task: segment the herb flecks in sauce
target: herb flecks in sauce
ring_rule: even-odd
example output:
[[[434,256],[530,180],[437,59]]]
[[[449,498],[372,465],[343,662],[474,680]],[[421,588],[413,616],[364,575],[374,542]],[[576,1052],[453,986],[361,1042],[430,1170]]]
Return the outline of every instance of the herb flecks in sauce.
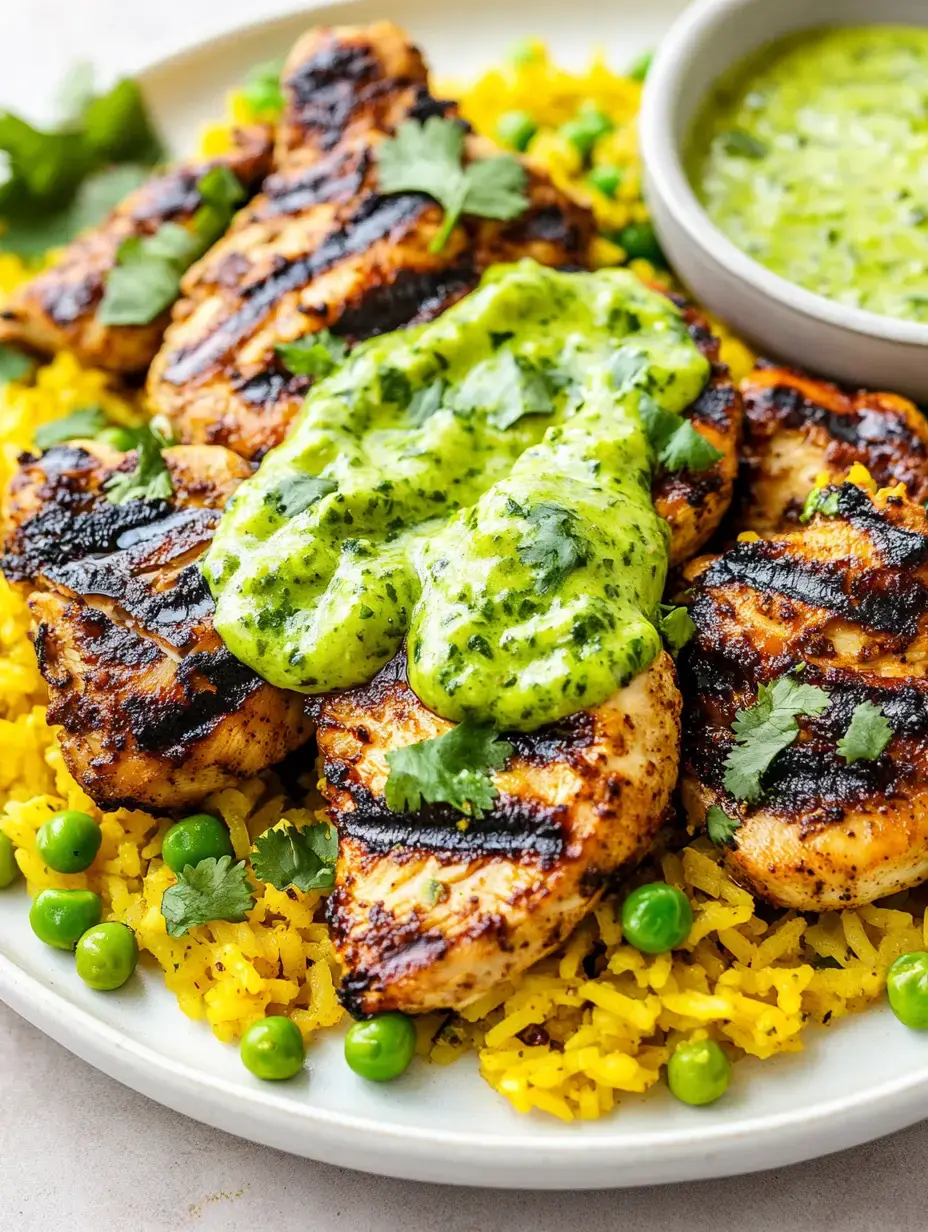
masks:
[[[205,571],[217,600],[216,625],[231,651],[275,684],[315,693],[366,682],[407,640],[410,684],[427,706],[450,719],[472,718],[501,730],[530,729],[601,701],[650,663],[660,649],[659,605],[667,567],[668,525],[655,513],[650,492],[656,455],[637,408],[645,396],[677,415],[699,394],[709,372],[676,307],[623,270],[566,275],[526,262],[492,271],[478,290],[430,325],[377,338],[358,347],[340,369],[313,389],[291,436],[238,491],[207,558]]]
[[[739,248],[782,277],[845,304],[901,319],[928,320],[928,28],[873,26],[818,30],[767,47],[722,80],[694,126],[689,163],[690,178],[711,218]]]

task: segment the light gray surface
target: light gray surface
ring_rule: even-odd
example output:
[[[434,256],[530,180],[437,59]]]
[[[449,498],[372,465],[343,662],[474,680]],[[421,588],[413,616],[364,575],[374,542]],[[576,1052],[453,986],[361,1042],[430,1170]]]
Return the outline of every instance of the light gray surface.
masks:
[[[769,1232],[871,1232],[878,1228],[901,1232],[928,1230],[928,1123],[870,1146],[799,1167],[750,1177],[658,1189],[564,1195],[481,1192],[381,1180],[313,1164],[239,1141],[162,1109],[98,1074],[0,1005],[0,1230],[23,1232],[60,1226],[71,1232],[172,1232],[176,1229],[285,1231],[291,1228],[356,1232],[523,1232],[622,1228],[624,1232]],[[68,64],[83,57],[110,71],[135,65],[230,24],[293,7],[282,0],[39,0],[0,0],[0,100],[35,110]],[[531,21],[531,1],[525,0],[527,28]]]

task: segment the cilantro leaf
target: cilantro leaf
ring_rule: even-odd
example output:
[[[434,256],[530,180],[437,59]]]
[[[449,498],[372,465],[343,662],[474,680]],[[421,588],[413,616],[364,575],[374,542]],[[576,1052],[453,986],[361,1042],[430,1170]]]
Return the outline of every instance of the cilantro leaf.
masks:
[[[837,750],[848,764],[860,760],[874,760],[878,758],[893,738],[893,729],[879,706],[866,700],[855,707],[846,734],[837,742]]]
[[[386,758],[391,770],[385,788],[385,798],[388,808],[395,812],[417,811],[424,803],[447,803],[468,816],[479,819],[493,804],[498,794],[487,771],[501,768],[513,752],[512,744],[499,739],[493,728],[465,719],[443,735],[387,753]]]
[[[13,347],[0,343],[0,387],[9,383],[22,381],[30,375],[34,367],[34,362],[30,357]]]
[[[179,295],[182,275],[225,231],[231,220],[235,205],[244,195],[244,189],[234,174],[224,165],[207,170],[198,180],[197,189],[202,203],[187,226],[165,221],[151,237],[131,236],[122,243],[116,252],[116,264],[107,276],[105,292],[97,311],[97,318],[101,324],[128,326],[149,324],[169,308]]]
[[[232,856],[226,855],[218,859],[211,857],[202,860],[195,866],[188,865],[177,878],[177,883],[163,892],[161,910],[166,923],[168,935],[175,937],[183,936],[189,929],[214,921],[242,922],[255,904],[253,888],[247,877],[244,861],[232,865]]]
[[[434,414],[441,408],[447,388],[447,382],[442,378],[437,378],[428,385],[416,391],[412,395],[407,408],[407,413],[411,421],[417,426],[421,426]]]
[[[285,102],[280,79],[285,62],[281,59],[257,64],[250,69],[246,75],[240,91],[241,95],[259,118],[271,120],[277,119],[283,110]]]
[[[610,368],[614,389],[617,394],[624,394],[636,386],[646,384],[648,366],[646,356],[638,350],[628,347],[623,347],[613,357]]]
[[[730,817],[719,805],[711,805],[708,810],[706,816],[707,833],[710,840],[716,846],[734,845],[736,841],[735,834],[742,824],[740,819]]]
[[[840,497],[840,488],[835,486],[819,487],[811,489],[805,500],[799,521],[804,524],[809,522],[816,513],[826,516],[835,516],[838,512]]]
[[[6,156],[8,175],[0,187],[0,249],[31,257],[70,240],[81,228],[100,222],[118,200],[139,183],[144,174],[139,167],[152,165],[163,156],[162,145],[153,129],[141,94],[135,82],[123,79],[104,95],[93,94],[91,77],[84,69],[70,85],[66,102],[68,113],[63,127],[45,132],[10,112],[0,113],[0,149]]]
[[[33,435],[34,442],[41,450],[46,450],[57,444],[79,438],[93,438],[111,422],[101,406],[94,405],[78,409],[63,417],[46,423],[37,427]]]
[[[660,611],[659,630],[669,650],[674,654],[678,653],[691,639],[695,633],[696,627],[686,607],[661,604]]]
[[[173,485],[169,469],[163,458],[163,450],[172,443],[155,425],[148,424],[138,430],[138,443],[136,447],[136,466],[131,472],[116,472],[107,481],[105,485],[107,500],[118,505],[134,500],[166,500],[172,495]]]
[[[540,592],[545,593],[557,587],[572,572],[586,562],[586,547],[577,529],[577,516],[565,507],[552,502],[540,502],[526,509],[523,515],[532,525],[532,531],[524,536],[518,550],[520,562],[537,568],[537,585]]]
[[[725,152],[731,156],[747,158],[754,160],[762,159],[768,152],[768,146],[762,141],[743,129],[735,128],[720,135],[719,139]]]
[[[334,872],[338,851],[337,835],[333,827],[324,821],[300,829],[291,824],[267,831],[256,840],[252,856],[252,863],[256,877],[282,891],[292,885],[303,892],[332,888],[334,884]]]
[[[641,393],[639,400],[639,413],[644,427],[659,464],[672,471],[685,470],[698,473],[712,467],[723,455],[684,418],[666,410],[647,394]]]
[[[277,487],[267,494],[266,500],[279,515],[287,518],[297,516],[326,496],[337,490],[337,485],[334,481],[324,477],[297,473],[285,477]]]
[[[399,125],[395,137],[384,140],[378,147],[381,191],[387,195],[408,192],[422,192],[432,197],[444,208],[445,218],[429,247],[433,254],[442,250],[453,228],[462,214],[505,220],[517,217],[528,207],[527,174],[519,160],[510,155],[501,155],[473,162],[463,167],[464,131],[457,120],[431,116],[423,124],[411,119]]]
[[[750,708],[737,711],[733,726],[736,744],[726,759],[725,787],[738,800],[754,802],[762,796],[761,777],[778,754],[793,743],[798,733],[797,716],[817,717],[829,704],[828,694],[816,686],[802,683],[785,674],[770,685],[760,685],[756,702]]]
[[[551,385],[544,373],[522,357],[507,351],[474,367],[454,395],[453,403],[456,410],[463,412],[484,411],[491,426],[505,431],[526,415],[549,414],[554,410]]]
[[[348,349],[346,342],[332,334],[328,329],[322,329],[316,333],[308,335],[293,342],[278,344],[275,348],[276,353],[286,367],[292,374],[323,378],[345,359]]]

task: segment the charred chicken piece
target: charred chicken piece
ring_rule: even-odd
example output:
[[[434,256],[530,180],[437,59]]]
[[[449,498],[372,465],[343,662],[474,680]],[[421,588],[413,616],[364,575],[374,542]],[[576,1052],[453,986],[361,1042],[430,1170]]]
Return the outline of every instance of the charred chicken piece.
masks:
[[[928,878],[928,678],[928,514],[893,489],[872,496],[858,485],[825,488],[833,513],[817,515],[806,529],[738,544],[721,555],[690,565],[696,635],[681,657],[681,686],[686,699],[682,798],[691,825],[702,826],[712,805],[724,810],[730,835],[724,859],[734,875],[772,903],[806,912],[859,906]],[[777,754],[760,779],[761,795],[752,804],[737,800],[726,786],[727,762],[736,745],[735,714],[755,706],[760,685],[769,685],[791,672],[794,681],[824,689],[828,705],[816,716],[798,716],[798,736]],[[872,724],[876,707],[892,731],[888,745],[879,739],[860,755],[843,745],[856,709],[866,702]]]
[[[11,488],[11,528],[0,565],[8,580],[29,590],[37,658],[50,695],[49,722],[61,726],[60,739],[68,769],[102,808],[139,807],[159,812],[182,812],[213,791],[271,766],[310,737],[313,727],[303,714],[302,697],[271,687],[230,655],[212,627],[213,602],[197,564],[231,495],[251,470],[237,455],[214,447],[174,447],[164,452],[175,490],[170,500],[134,500],[118,506],[108,501],[103,487],[111,476],[132,468],[134,460],[94,441],[56,446],[39,458],[26,458]]]
[[[229,167],[249,194],[253,193],[271,168],[272,132],[262,125],[236,131],[236,144],[229,154],[211,159],[178,164],[159,172],[127,197],[103,223],[80,234],[51,266],[14,291],[0,310],[0,342],[13,342],[46,354],[68,349],[84,364],[123,374],[144,373],[157,351],[169,319],[167,310],[148,325],[103,325],[96,315],[105,290],[106,278],[115,265],[117,250],[127,238],[152,236],[163,223],[188,224],[203,203],[197,185],[204,174],[215,166]]]
[[[610,877],[635,865],[648,848],[668,806],[677,775],[680,700],[671,659],[665,653],[603,705],[536,732],[506,737],[515,749],[509,763],[492,777],[500,795],[483,819],[467,821],[449,805],[428,805],[415,814],[391,812],[384,799],[388,752],[444,733],[452,726],[423,707],[405,681],[401,655],[370,684],[324,700],[318,705],[318,739],[331,815],[341,835],[336,887],[327,905],[335,943],[346,972],[340,997],[355,1015],[397,1009],[413,1013],[468,1004],[500,980],[514,976],[560,944],[600,896]]]

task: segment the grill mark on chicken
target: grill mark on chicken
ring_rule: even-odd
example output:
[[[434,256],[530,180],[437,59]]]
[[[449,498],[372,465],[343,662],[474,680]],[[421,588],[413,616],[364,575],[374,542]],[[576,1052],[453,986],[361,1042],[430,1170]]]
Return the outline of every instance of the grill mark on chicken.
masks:
[[[828,910],[865,903],[928,878],[928,518],[924,509],[887,490],[872,498],[864,489],[846,483],[840,490],[836,514],[815,516],[806,529],[755,543],[740,543],[712,562],[694,562],[687,572],[695,596],[690,609],[697,635],[680,657],[682,688],[687,701],[681,798],[692,824],[702,824],[712,804],[740,823],[724,859],[735,875],[773,903],[801,910]],[[756,702],[758,687],[801,667],[803,683],[822,687],[829,701],[820,717],[799,716],[796,740],[776,756],[761,779],[762,796],[754,805],[735,801],[725,786],[726,760],[736,744],[732,727],[736,714]],[[849,762],[837,751],[857,707],[866,701],[878,707],[891,728],[891,740],[879,756]]]
[[[242,289],[243,306],[218,326],[215,332],[189,348],[180,348],[163,371],[163,379],[174,385],[182,385],[215,370],[236,345],[266,317],[285,294],[303,286],[346,257],[362,253],[378,240],[392,237],[396,229],[418,218],[426,207],[428,201],[420,194],[399,194],[391,197],[374,196],[364,199],[355,214],[328,235],[316,251],[293,261],[281,261],[271,275]]]
[[[355,343],[407,325],[424,324],[434,319],[475,287],[478,278],[472,268],[462,268],[457,270],[419,271],[404,269],[399,271],[395,280],[373,288],[346,307],[332,332]]]

